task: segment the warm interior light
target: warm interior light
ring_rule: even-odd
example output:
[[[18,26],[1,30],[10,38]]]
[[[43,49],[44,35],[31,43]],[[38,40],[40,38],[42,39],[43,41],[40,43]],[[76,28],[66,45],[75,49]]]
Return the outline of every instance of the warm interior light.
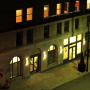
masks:
[[[90,0],[86,0],[88,1],[89,4],[90,2]]]
[[[33,20],[32,19],[33,8],[27,8],[27,21],[29,20]]]
[[[44,5],[44,17],[48,17],[49,15],[49,5]]]
[[[16,23],[21,22],[22,22],[22,9],[20,10],[16,10]]]
[[[64,39],[64,45],[67,45],[68,43],[68,38]]]
[[[75,42],[76,42],[76,36],[72,36],[74,37],[70,37],[70,43]]]
[[[48,8],[43,8],[46,10]]]

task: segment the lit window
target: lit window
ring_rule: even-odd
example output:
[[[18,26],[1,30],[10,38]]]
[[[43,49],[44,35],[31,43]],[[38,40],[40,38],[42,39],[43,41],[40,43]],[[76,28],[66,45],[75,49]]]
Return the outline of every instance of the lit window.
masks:
[[[68,38],[66,39],[64,39],[64,45],[67,45],[68,43]]]
[[[11,78],[15,77],[20,76],[20,58],[16,56],[14,57],[13,58],[10,62],[10,78]]]
[[[79,10],[79,1],[75,1],[75,11],[78,10]]]
[[[57,15],[61,14],[61,3],[59,3],[58,5],[57,3],[57,8],[56,13]]]
[[[72,36],[74,37],[70,37],[70,43],[76,42],[76,36]]]
[[[68,46],[66,47],[64,47],[63,55],[63,59],[67,59],[68,57]]]
[[[78,41],[82,39],[82,35],[80,34],[78,35],[77,36],[77,41]]]
[[[77,45],[77,54],[81,53],[81,42],[78,42]]]
[[[87,9],[90,9],[90,0],[87,0]]]
[[[48,17],[49,15],[49,5],[44,5],[44,17]]]
[[[27,8],[27,21],[29,20],[33,20],[32,19],[33,8]]]
[[[22,10],[16,10],[16,23],[21,22],[22,22]]]
[[[69,11],[69,2],[65,2],[64,13],[68,13]]]

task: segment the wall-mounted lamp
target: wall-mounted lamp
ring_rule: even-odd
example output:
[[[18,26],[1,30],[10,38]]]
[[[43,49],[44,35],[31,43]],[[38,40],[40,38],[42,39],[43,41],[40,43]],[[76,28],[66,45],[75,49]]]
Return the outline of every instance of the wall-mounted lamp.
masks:
[[[44,52],[43,55],[43,59],[46,59],[46,52]]]
[[[28,58],[26,58],[25,63],[25,65],[28,65]]]
[[[60,54],[62,54],[62,46],[60,46]]]
[[[83,45],[85,45],[85,37],[83,40]]]

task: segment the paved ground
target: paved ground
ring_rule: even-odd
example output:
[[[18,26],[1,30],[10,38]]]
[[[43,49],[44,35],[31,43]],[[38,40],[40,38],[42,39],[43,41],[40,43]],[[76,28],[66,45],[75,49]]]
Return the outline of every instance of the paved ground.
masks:
[[[78,64],[80,60],[81,59],[77,59],[72,62],[70,62],[64,65],[57,67],[53,69],[51,69],[47,71],[44,72],[31,75],[30,76],[29,78],[23,79],[16,81],[12,81],[14,82],[10,83],[10,88],[6,90],[50,90],[57,87],[62,85],[75,79],[84,75],[88,73],[88,72],[84,71],[86,72],[82,72],[84,73],[78,71]],[[90,73],[90,58],[89,60],[89,71]],[[84,60],[85,60],[86,63],[86,56]],[[70,89],[68,89],[67,88],[67,87],[65,88],[68,90]],[[2,90],[4,90],[3,88]],[[62,88],[61,90],[63,90]],[[76,90],[78,90],[77,88]]]
[[[70,82],[60,86],[52,90],[90,90],[90,73],[87,74],[82,76]]]

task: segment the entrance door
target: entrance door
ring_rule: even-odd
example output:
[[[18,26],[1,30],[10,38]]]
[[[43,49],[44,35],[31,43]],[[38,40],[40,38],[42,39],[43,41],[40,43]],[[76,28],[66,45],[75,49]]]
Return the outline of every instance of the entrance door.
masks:
[[[38,69],[38,56],[34,56],[36,57],[32,57],[30,61],[30,72],[37,71]]]
[[[69,60],[71,60],[75,58],[75,47],[70,47],[69,50]]]

